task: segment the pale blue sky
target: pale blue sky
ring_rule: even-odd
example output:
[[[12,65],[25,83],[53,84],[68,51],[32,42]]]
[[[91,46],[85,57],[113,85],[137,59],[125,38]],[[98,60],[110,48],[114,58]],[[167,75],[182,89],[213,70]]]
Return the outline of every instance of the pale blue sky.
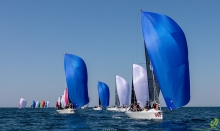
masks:
[[[33,1],[25,0],[21,1],[11,0],[0,0],[0,97],[0,107],[17,107],[20,97],[26,98],[29,107],[33,100],[49,100],[53,107],[58,98],[63,92],[66,86],[63,63],[63,53],[65,52],[77,55],[84,59],[88,69],[88,84],[90,100],[90,106],[94,106],[98,104],[97,82],[100,81],[104,82],[109,86],[111,95],[110,104],[114,104],[115,80],[115,75],[121,76],[131,84],[132,67],[132,63],[141,63],[145,62],[144,57],[143,38],[142,36],[140,10],[162,13],[168,15],[178,23],[185,33],[188,44],[191,87],[191,100],[187,106],[220,106],[218,99],[220,91],[220,43],[219,45],[220,37],[220,1],[216,0],[172,1],[160,1],[140,0],[136,1],[130,0],[121,0],[105,1],[99,0],[63,1],[51,0],[45,1],[41,0],[37,1]],[[165,106],[163,98],[160,94],[161,105]]]

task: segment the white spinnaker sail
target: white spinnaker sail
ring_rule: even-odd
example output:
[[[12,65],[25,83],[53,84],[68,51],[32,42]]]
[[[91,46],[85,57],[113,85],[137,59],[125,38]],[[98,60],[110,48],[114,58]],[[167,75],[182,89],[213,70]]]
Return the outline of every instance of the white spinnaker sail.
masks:
[[[66,106],[65,102],[64,95],[62,95],[61,102],[62,107],[65,107]]]
[[[67,93],[66,95],[66,90],[65,88],[63,96],[64,104],[66,107],[66,103],[67,103],[65,98],[66,98]]]
[[[121,77],[116,75],[116,86],[119,99],[120,103],[120,106],[125,105],[123,106],[129,105],[129,99],[130,91],[130,87],[128,83],[125,79]]]
[[[46,102],[47,106],[46,107],[48,108],[50,103],[49,102],[49,101]]]
[[[24,98],[20,98],[20,100],[19,104],[20,102],[19,107],[22,108],[26,107],[27,102]]]
[[[62,105],[61,102],[61,97],[62,96],[58,97],[58,105],[61,106]]]
[[[133,64],[133,81],[134,89],[137,100],[137,102],[139,102],[141,107],[143,107],[146,103],[146,101],[149,101],[149,97],[148,82],[147,73],[146,69],[139,65],[135,64]]]
[[[35,108],[38,108],[40,103],[37,101],[36,100],[36,104]]]

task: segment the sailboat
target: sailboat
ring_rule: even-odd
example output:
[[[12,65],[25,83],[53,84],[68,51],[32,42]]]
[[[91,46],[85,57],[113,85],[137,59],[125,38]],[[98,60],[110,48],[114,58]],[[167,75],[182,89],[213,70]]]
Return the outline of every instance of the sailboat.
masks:
[[[120,106],[119,97],[118,98],[117,87],[115,83],[115,105],[110,107],[105,108],[109,111],[119,111],[118,107]],[[117,77],[117,76],[116,75],[116,77]]]
[[[97,85],[98,90],[99,100],[99,106],[94,107],[93,110],[102,110],[102,108],[107,108],[105,107],[109,106],[109,97],[110,95],[109,88],[106,84],[102,82],[98,82],[98,87]]]
[[[36,104],[36,103],[33,99],[32,103],[31,108],[35,108]]]
[[[27,102],[24,98],[20,98],[19,105],[18,103],[18,108],[25,108],[27,103]]]
[[[127,81],[123,78],[119,76],[116,75],[116,86],[115,105],[116,105],[115,110],[118,111],[123,112],[127,111],[129,103],[129,101],[130,87]],[[114,108],[111,109],[114,110]]]
[[[132,100],[131,104],[135,105],[139,105],[139,107],[143,110],[128,111],[127,110],[126,115],[132,118],[136,118],[143,119],[141,118],[148,119],[162,119],[162,117],[161,110],[155,109],[150,109],[148,110],[144,109],[146,102],[149,101],[149,90],[148,81],[147,70],[141,66],[136,64],[133,64],[133,67],[132,90],[134,94],[132,94],[133,99]],[[157,114],[156,116],[154,115]]]
[[[36,101],[36,106],[34,107],[39,108],[40,106],[40,102]]]
[[[64,65],[66,80],[68,91],[68,95],[69,103],[74,107],[60,110],[57,110],[58,113],[65,114],[71,114],[75,113],[74,110],[79,109],[83,106],[89,103],[88,90],[88,78],[86,65],[82,58],[81,58],[78,56],[71,54],[64,53]]]
[[[190,85],[189,72],[188,51],[186,39],[184,33],[177,23],[172,19],[166,15],[150,12],[142,12],[142,29],[144,40],[145,51],[147,72],[148,79],[149,93],[149,99],[152,100],[152,94],[153,96],[153,100],[158,103],[156,98],[159,94],[158,88],[160,87],[162,93],[168,110],[173,110],[181,107],[186,105],[190,100]],[[151,109],[147,111],[135,112],[129,111],[125,113],[128,117],[139,119],[163,119],[162,113],[159,110],[158,113],[152,112],[150,115],[149,112],[152,111]],[[148,76],[152,73],[151,77],[153,80]],[[149,70],[151,66],[151,72]],[[151,90],[151,89],[153,89],[153,94]]]

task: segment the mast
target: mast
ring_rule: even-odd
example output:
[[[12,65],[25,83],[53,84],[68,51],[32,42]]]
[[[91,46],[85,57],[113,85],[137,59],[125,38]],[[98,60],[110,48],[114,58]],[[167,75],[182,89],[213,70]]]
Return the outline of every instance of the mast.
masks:
[[[145,56],[146,62],[146,66],[148,78],[149,95],[149,100],[152,101],[157,101],[155,102],[159,103],[159,96],[160,90],[159,85],[155,76],[154,75],[154,74],[150,60],[148,53],[146,49],[146,45],[144,42]]]

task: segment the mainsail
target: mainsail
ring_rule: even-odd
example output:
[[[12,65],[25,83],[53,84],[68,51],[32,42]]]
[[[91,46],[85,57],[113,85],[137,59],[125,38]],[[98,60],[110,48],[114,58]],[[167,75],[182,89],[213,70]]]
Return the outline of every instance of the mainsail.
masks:
[[[165,15],[149,12],[142,12],[142,30],[145,43],[148,54],[154,70],[154,72],[160,86],[164,99],[169,110],[175,109],[183,106],[187,104],[190,100],[190,87],[189,70],[188,53],[188,49],[186,39],[184,33],[177,23],[169,17]]]
[[[132,73],[132,83],[131,96],[131,104],[135,105],[133,104],[137,103],[137,101],[134,88],[133,79],[133,72]],[[133,70],[133,66],[132,69]]]
[[[67,85],[68,89],[68,96],[75,108],[80,108],[88,103],[89,103],[88,92],[88,78],[86,65],[84,61],[79,57],[75,55],[69,54],[64,54],[64,64],[66,80]]]
[[[146,49],[146,45],[144,43],[145,54],[146,64],[147,76],[148,80],[149,94],[149,100],[152,101],[157,101],[155,102],[160,103],[159,100],[159,96],[160,90],[159,85],[155,76],[153,70],[148,53]]]
[[[147,101],[149,101],[149,95],[148,84],[147,73],[146,69],[139,65],[135,64],[133,64],[133,81],[135,93],[136,94],[137,102],[139,102],[141,107],[145,106]]]
[[[109,106],[109,97],[110,95],[108,86],[104,83],[102,82],[98,82],[98,87],[97,85],[99,97],[101,102],[103,108],[104,106],[104,108],[108,106]]]
[[[117,92],[119,99],[120,106],[125,105],[123,106],[129,105],[129,99],[130,91],[130,87],[127,81],[123,78],[119,76],[116,76],[116,82]]]
[[[115,88],[115,106],[117,106],[117,108],[120,104],[118,93],[117,88],[117,77],[116,75]]]

